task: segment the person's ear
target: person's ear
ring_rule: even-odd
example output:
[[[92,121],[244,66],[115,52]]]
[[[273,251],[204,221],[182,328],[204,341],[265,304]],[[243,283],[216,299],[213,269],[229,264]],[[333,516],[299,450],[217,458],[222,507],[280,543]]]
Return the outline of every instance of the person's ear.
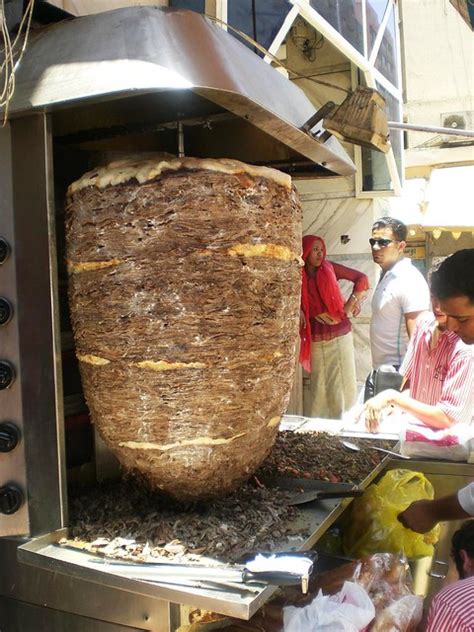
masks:
[[[406,241],[400,241],[399,246],[399,251],[402,252],[405,250],[407,244]]]
[[[438,322],[438,323],[445,324],[447,321],[447,317],[445,313],[441,310],[440,306],[439,299],[433,295],[431,295],[431,298],[432,310]]]
[[[460,548],[459,554],[462,562],[463,576],[464,578],[468,578],[474,574],[474,560],[468,554],[466,550]]]

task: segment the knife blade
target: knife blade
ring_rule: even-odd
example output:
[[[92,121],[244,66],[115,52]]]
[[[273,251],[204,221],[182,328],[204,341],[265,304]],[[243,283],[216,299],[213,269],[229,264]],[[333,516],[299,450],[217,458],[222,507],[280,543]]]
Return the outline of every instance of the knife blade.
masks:
[[[319,500],[354,497],[359,496],[363,494],[363,490],[357,489],[352,490],[336,491],[308,491],[293,495],[288,502],[289,506],[304,504]]]

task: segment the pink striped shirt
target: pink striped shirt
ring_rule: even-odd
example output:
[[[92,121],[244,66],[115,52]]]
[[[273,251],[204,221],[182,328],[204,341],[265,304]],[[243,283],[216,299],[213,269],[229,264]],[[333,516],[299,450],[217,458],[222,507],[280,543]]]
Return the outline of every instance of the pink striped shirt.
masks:
[[[423,314],[419,318],[400,371],[410,382],[410,395],[415,399],[423,403],[439,407],[449,418],[454,423],[462,422],[471,423],[474,412],[474,345],[466,345],[454,332],[446,331],[441,333],[434,349],[430,349],[433,332],[437,322],[433,314]]]
[[[449,585],[438,593],[434,597],[429,611],[426,632],[474,632],[474,576],[465,579],[457,581]]]

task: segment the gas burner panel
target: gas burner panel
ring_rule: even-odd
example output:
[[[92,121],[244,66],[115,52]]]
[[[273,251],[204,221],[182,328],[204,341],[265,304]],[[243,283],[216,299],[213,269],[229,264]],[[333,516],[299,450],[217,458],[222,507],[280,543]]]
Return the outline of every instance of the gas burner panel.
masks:
[[[0,234],[0,284],[2,291],[0,298],[0,346],[4,352],[0,360],[0,527],[0,536],[27,534],[29,529],[28,509],[25,503],[25,483],[26,479],[25,460],[19,424],[21,424],[20,414],[21,410],[19,388],[15,388],[17,377],[16,365],[18,360],[17,329],[14,306],[15,295],[14,271],[11,242]]]

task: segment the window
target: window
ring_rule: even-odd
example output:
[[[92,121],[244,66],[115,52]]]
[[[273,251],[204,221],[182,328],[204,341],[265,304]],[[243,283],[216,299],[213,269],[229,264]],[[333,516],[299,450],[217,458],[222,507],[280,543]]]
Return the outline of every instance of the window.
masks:
[[[173,8],[186,9],[192,10],[199,13],[205,13],[205,0],[169,0],[169,6]]]
[[[227,8],[228,22],[231,26],[243,32],[251,37],[264,47],[268,48],[278,32],[286,16],[291,8],[291,4],[286,0],[228,0]],[[240,40],[248,46],[252,46],[246,40]],[[258,49],[254,51],[261,55]]]
[[[297,20],[300,16],[337,49],[341,51],[352,64],[354,76],[359,73],[354,84],[374,86],[385,97],[388,120],[401,122],[402,118],[402,96],[401,92],[397,0],[292,0],[291,4],[288,0],[217,0],[230,25],[250,36],[267,49],[276,43],[275,51],[292,25],[284,20],[291,10]],[[386,154],[366,149],[356,149],[356,162],[360,162],[356,188],[358,193],[370,191],[378,192],[399,191],[402,178],[403,136],[401,131],[391,130],[392,149]],[[275,35],[280,32],[279,38],[274,44]],[[284,23],[287,30],[279,32]]]
[[[366,0],[366,17],[368,37],[368,53],[370,56],[376,37],[381,25],[389,0]]]
[[[311,6],[357,49],[362,54],[364,50],[363,39],[362,0],[310,0]]]
[[[395,15],[392,7],[390,14],[375,62],[375,66],[394,86],[399,87],[398,74],[398,59],[396,41],[396,32]]]

